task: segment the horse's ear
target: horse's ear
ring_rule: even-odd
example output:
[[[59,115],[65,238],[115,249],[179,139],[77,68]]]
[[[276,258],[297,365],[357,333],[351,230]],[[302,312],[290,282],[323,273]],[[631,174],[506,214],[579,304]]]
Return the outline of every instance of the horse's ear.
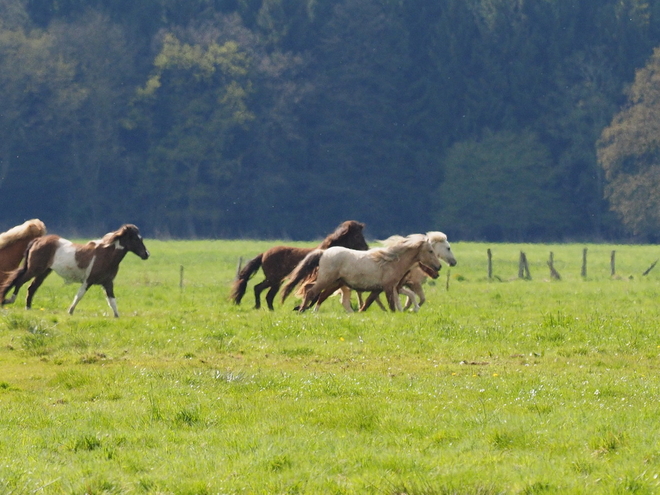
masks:
[[[120,238],[124,236],[132,231],[137,231],[137,227],[133,225],[129,224],[125,224],[116,231],[106,234],[103,238],[101,244],[106,247],[110,246]]]

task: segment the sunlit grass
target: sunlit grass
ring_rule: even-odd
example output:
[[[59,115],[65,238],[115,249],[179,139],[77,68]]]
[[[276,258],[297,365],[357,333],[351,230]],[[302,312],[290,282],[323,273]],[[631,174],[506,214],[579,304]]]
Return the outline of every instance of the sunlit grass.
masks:
[[[328,301],[318,313],[294,314],[292,300],[274,312],[252,310],[252,283],[241,307],[232,305],[227,297],[240,255],[247,260],[273,244],[248,241],[147,242],[153,256],[147,261],[126,257],[115,284],[121,318],[114,319],[98,286],[91,289],[71,317],[65,312],[78,287],[65,285],[53,274],[36,295],[32,311],[23,310],[20,300],[0,313],[0,490],[15,493],[478,493],[655,493],[660,481],[659,389],[660,340],[657,331],[660,272],[640,275],[658,256],[653,246],[588,246],[588,275],[581,278],[582,246],[453,244],[459,264],[425,287],[428,301],[419,313],[390,314],[374,308],[364,314],[345,315],[338,301]],[[519,250],[526,251],[533,280],[517,280]],[[546,262],[551,249],[562,281],[551,281]],[[492,248],[495,278],[487,280],[486,251]],[[610,252],[617,250],[617,275],[610,277]]]

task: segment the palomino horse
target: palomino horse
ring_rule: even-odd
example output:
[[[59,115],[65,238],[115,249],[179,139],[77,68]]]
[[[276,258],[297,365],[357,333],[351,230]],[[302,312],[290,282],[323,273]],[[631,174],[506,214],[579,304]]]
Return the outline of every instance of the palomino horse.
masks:
[[[274,310],[273,301],[283,281],[289,274],[307,254],[314,250],[314,248],[302,248],[282,246],[276,246],[257,256],[248,262],[238,274],[232,288],[231,297],[235,304],[239,304],[246,291],[248,281],[261,266],[265,275],[265,279],[254,287],[255,303],[255,310],[261,307],[260,295],[263,290],[269,288],[266,299],[269,310]],[[333,246],[342,246],[358,250],[367,250],[368,246],[362,232],[365,224],[351,220],[344,222],[317,247],[317,249],[326,249]]]
[[[29,242],[35,238],[43,236],[46,232],[46,228],[43,222],[38,219],[31,219],[20,225],[16,226],[1,234],[0,235],[0,286],[4,283],[8,276],[9,272],[17,269],[24,255]]]
[[[79,245],[55,235],[49,235],[35,239],[28,247],[22,267],[11,273],[9,278],[0,290],[0,297],[3,305],[13,303],[21,286],[34,278],[28,289],[26,308],[31,308],[31,303],[36,291],[46,278],[53,270],[67,281],[83,283],[68,310],[69,314],[73,314],[75,307],[91,285],[100,285],[104,288],[109,306],[113,311],[115,317],[119,316],[115,299],[113,285],[120,263],[128,252],[132,252],[145,261],[149,256],[149,252],[146,248],[136,225],[126,224],[116,231],[106,234],[102,239]],[[10,299],[5,299],[6,295],[14,287],[14,292]]]
[[[407,309],[412,305],[413,311],[417,312],[426,300],[422,285],[429,275],[425,271],[423,266],[415,266],[404,276],[399,285],[399,293],[407,296],[407,302],[403,309]],[[450,266],[455,266],[457,263],[445,233],[434,231],[426,233],[427,238],[439,259],[445,262]],[[391,245],[403,239],[401,236],[392,236],[380,242],[386,246]],[[419,303],[416,301],[415,294],[419,299]]]
[[[375,298],[381,292],[385,291],[391,311],[402,310],[400,302],[396,292],[398,284],[408,270],[418,263],[423,264],[428,272],[437,276],[437,272],[440,268],[440,262],[426,236],[416,233],[389,247],[377,248],[366,251],[358,251],[340,247],[333,247],[326,250],[315,250],[306,256],[290,276],[290,280],[283,289],[283,301],[297,284],[301,282],[318,269],[315,282],[306,285],[304,299],[299,310],[303,311],[316,301],[315,311],[317,311],[322,302],[336,290],[345,285],[357,291],[371,291],[369,298]]]

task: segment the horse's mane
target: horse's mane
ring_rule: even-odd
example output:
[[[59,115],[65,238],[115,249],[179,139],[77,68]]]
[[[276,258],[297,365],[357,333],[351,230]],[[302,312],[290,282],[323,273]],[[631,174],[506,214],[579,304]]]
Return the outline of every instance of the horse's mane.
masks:
[[[448,241],[447,235],[442,232],[436,231],[431,231],[426,233],[427,240],[431,243],[440,243]],[[405,237],[398,235],[393,235],[383,240],[377,241],[385,246],[390,246],[397,243],[401,242]],[[414,235],[419,235],[418,233]]]
[[[411,249],[418,248],[422,243],[427,242],[427,237],[423,234],[412,234],[406,237],[398,236],[392,236],[385,240],[379,242],[388,243],[386,247],[373,249],[369,251],[370,255],[377,261],[381,263],[396,261],[402,254]]]
[[[136,225],[130,224],[125,224],[116,231],[105,234],[101,240],[99,245],[103,247],[109,247],[119,238],[131,231],[132,231],[139,236],[139,230]]]
[[[20,225],[14,227],[5,232],[0,234],[0,249],[1,249],[21,239],[28,237],[38,237],[43,236],[46,232],[45,224],[40,219],[31,219]]]
[[[344,222],[338,226],[334,232],[327,236],[319,246],[320,249],[326,249],[332,245],[336,241],[340,239],[348,234],[353,230],[362,231],[365,226],[364,224],[353,220],[349,220]]]
[[[447,239],[447,235],[442,232],[436,231],[430,231],[432,232],[427,232],[426,235],[428,239],[432,244],[436,242],[439,243],[445,242],[449,239]]]

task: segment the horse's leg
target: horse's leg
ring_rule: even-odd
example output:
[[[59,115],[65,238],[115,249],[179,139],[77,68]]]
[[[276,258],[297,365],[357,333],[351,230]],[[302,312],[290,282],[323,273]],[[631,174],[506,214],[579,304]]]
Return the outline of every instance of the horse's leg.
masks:
[[[352,307],[350,298],[351,296],[351,292],[350,288],[346,286],[343,286],[340,288],[341,292],[341,301],[347,313],[352,313],[354,312]],[[358,292],[359,299],[361,299],[360,292]]]
[[[412,306],[413,306],[413,311],[415,312],[419,311],[419,306],[417,303],[415,296],[415,292],[406,286],[401,286],[398,291],[398,294],[405,295],[407,299],[406,303],[402,310],[406,310]]]
[[[271,286],[270,280],[266,279],[265,280],[258,284],[254,286],[255,305],[254,309],[260,309],[261,304],[260,299],[260,293],[267,288]]]
[[[21,287],[35,275],[25,267],[23,267],[16,273],[13,279],[4,287],[2,297],[2,305],[15,303],[16,298],[18,293]],[[5,299],[6,294],[13,288],[14,290],[12,295],[9,299]]]
[[[71,316],[73,314],[76,306],[78,304],[85,294],[89,286],[88,286],[86,282],[83,282],[73,301],[68,310],[68,312]]]
[[[266,296],[266,301],[269,309],[272,311],[274,310],[273,302],[275,297],[281,286],[281,282],[272,285]]]
[[[417,295],[419,299],[418,306],[421,306],[420,307],[424,304],[426,300],[424,291],[421,283],[415,283],[411,288],[416,295]]]
[[[26,300],[26,308],[29,309],[31,308],[33,298],[37,290],[49,274],[51,273],[52,269],[48,268],[43,272],[35,277],[33,281],[28,288]],[[17,293],[21,285],[17,285],[16,291]]]
[[[390,287],[385,289],[386,298],[388,302],[391,311],[396,312],[397,310],[402,311],[401,306],[397,291],[395,287]]]
[[[318,300],[319,294],[316,290],[316,283],[310,283],[305,285],[303,300],[301,304],[297,308],[298,312],[303,312],[309,308],[313,304]]]
[[[359,312],[363,312],[367,310],[374,301],[378,301],[378,303],[382,305],[379,300],[378,298],[381,291],[380,290],[376,290],[371,292],[364,303],[363,303],[359,309]]]
[[[374,302],[379,306],[381,310],[386,311],[387,311],[387,309],[384,305],[380,299],[380,292],[379,292],[376,297]]]
[[[115,317],[119,317],[118,309],[117,308],[116,299],[114,294],[113,281],[109,281],[103,285],[106,295],[107,301],[109,305],[113,311]]]
[[[318,299],[314,308],[314,312],[318,312],[320,305],[337,290],[343,286],[343,281],[337,281],[323,289],[319,295],[318,294]],[[349,303],[350,306],[350,300]]]
[[[364,302],[362,294],[362,291],[355,291],[357,292],[358,302],[358,309],[362,306]]]

